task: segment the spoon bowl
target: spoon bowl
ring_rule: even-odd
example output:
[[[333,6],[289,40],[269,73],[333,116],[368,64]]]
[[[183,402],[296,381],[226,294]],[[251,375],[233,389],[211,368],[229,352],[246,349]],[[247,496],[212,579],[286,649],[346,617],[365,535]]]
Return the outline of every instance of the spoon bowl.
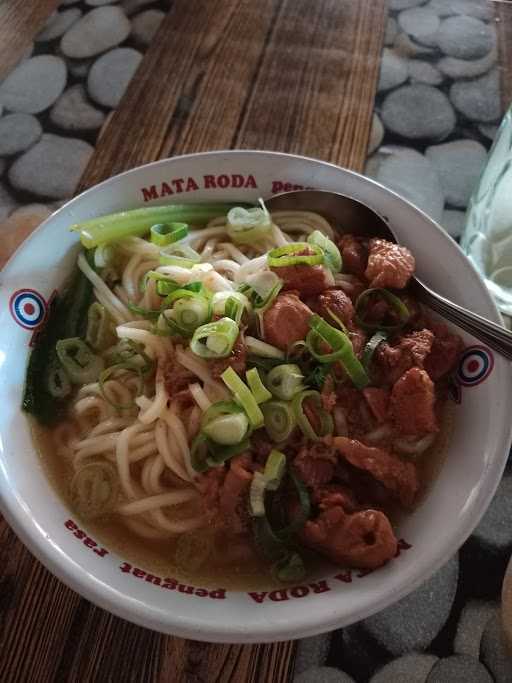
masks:
[[[366,204],[349,196],[335,192],[320,190],[298,190],[275,195],[266,201],[266,206],[270,211],[287,210],[307,210],[315,212],[323,216],[341,233],[349,233],[366,237],[378,237],[397,244],[399,243],[393,231],[384,218]],[[512,361],[512,333],[500,326],[441,296],[416,277],[412,277],[409,284],[409,290],[421,302],[445,318],[471,334],[508,359]]]

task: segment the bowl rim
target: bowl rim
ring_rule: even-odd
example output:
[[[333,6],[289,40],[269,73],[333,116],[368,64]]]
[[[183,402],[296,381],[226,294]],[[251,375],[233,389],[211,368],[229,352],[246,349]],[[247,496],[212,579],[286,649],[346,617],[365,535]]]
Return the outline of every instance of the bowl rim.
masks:
[[[235,631],[232,626],[219,622],[213,627],[204,622],[199,623],[191,617],[178,617],[170,612],[146,604],[96,577],[58,546],[53,544],[37,521],[23,508],[22,501],[15,492],[4,492],[0,485],[0,508],[9,524],[29,551],[55,576],[67,586],[99,607],[133,623],[156,631],[180,637],[215,643],[258,643],[303,638],[336,629],[354,621],[339,618],[333,609],[318,610],[317,614],[306,613],[289,625],[281,621],[278,625],[267,622],[243,632]],[[170,162],[226,155],[233,157],[238,155],[277,157],[330,167],[378,188],[396,202],[408,205],[456,248],[465,259],[466,264],[477,278],[477,283],[489,305],[495,322],[502,322],[498,308],[479,273],[461,249],[431,217],[406,199],[373,179],[333,163],[312,157],[275,151],[251,149],[233,150],[216,150],[179,155],[140,165],[103,180],[66,202],[37,227],[25,241],[21,243],[0,271],[3,275],[21,250],[30,248],[30,242],[39,231],[43,231],[54,218],[74,203],[93,194],[100,188],[105,189],[111,184],[147,168],[163,166]],[[449,557],[439,548],[432,553],[430,562],[394,593],[382,595],[357,613],[357,619],[361,620],[389,606],[412,592],[439,570],[461,546],[481,520],[494,496],[504,471],[512,439],[512,426],[504,426],[485,471],[495,468],[495,482],[484,491],[482,487],[468,505],[473,514],[466,513],[452,538],[453,552]],[[53,553],[49,552],[48,539],[52,543]],[[503,454],[501,464],[497,455],[502,450]],[[3,468],[0,450],[0,475]]]

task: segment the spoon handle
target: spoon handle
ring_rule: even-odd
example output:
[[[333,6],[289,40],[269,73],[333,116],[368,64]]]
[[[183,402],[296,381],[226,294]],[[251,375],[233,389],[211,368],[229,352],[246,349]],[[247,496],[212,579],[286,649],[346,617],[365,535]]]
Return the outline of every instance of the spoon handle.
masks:
[[[454,323],[508,359],[512,361],[512,333],[499,325],[488,320],[479,315],[468,310],[432,291],[420,281],[415,278],[411,281],[412,291],[419,300],[446,319]]]

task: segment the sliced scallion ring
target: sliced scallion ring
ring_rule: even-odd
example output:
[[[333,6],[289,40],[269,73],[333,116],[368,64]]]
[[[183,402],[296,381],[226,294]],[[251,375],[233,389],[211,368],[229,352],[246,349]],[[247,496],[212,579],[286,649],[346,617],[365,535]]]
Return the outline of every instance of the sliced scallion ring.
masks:
[[[320,392],[313,390],[307,390],[295,395],[292,401],[292,408],[298,425],[305,436],[310,439],[316,441],[325,436],[333,433],[333,419],[323,408]],[[312,408],[307,404],[311,402]],[[318,425],[318,431],[314,428]],[[313,426],[313,422],[318,423]]]
[[[273,249],[268,253],[267,260],[268,266],[276,268],[285,266],[308,265],[319,265],[323,263],[324,259],[324,254],[322,250],[319,246],[305,242],[296,242],[284,246]]]
[[[274,396],[283,400],[291,400],[295,394],[301,391],[305,388],[303,383],[304,377],[299,366],[295,364],[283,364],[275,367],[267,374],[267,386]]]
[[[269,213],[260,199],[261,207],[255,207],[247,209],[242,207],[235,207],[230,210],[227,215],[227,232],[232,241],[239,244],[250,244],[266,238],[270,235],[272,228],[272,222]]]
[[[179,223],[173,222],[171,223],[158,223],[150,227],[150,236],[151,242],[158,246],[163,247],[181,240],[185,238],[188,234],[188,225],[185,223]]]
[[[264,421],[262,412],[255,398],[248,387],[230,366],[222,373],[221,378],[228,388],[234,395],[236,401],[242,406],[246,413],[253,428],[258,428],[262,426]]]
[[[201,421],[201,431],[210,439],[216,443],[221,445],[228,446],[237,444],[243,441],[247,437],[250,430],[248,419],[243,409],[238,404],[233,401],[222,401],[213,404],[203,415]]]
[[[261,406],[264,417],[265,430],[270,438],[274,443],[281,443],[286,441],[290,436],[297,424],[294,412],[290,403],[285,401],[271,400]]]
[[[257,368],[254,367],[246,372],[246,377],[247,383],[257,403],[260,404],[265,402],[272,398],[272,393],[264,386],[259,372]]]
[[[307,237],[307,241],[309,244],[313,244],[321,248],[323,252],[325,265],[334,273],[339,273],[342,268],[342,258],[339,250],[335,243],[319,230],[315,230]]]
[[[373,288],[365,290],[358,298],[355,307],[355,319],[358,325],[366,330],[382,330],[390,332],[395,332],[402,328],[408,321],[410,317],[410,313],[404,302],[397,296],[388,290],[383,288]],[[397,324],[388,325],[378,322],[370,322],[365,320],[365,314],[372,299],[378,299],[380,298],[387,302],[396,314],[398,318]]]
[[[217,321],[204,324],[197,328],[194,333],[190,344],[190,348],[193,353],[203,358],[224,358],[230,355],[239,333],[239,327],[232,319],[225,317]]]

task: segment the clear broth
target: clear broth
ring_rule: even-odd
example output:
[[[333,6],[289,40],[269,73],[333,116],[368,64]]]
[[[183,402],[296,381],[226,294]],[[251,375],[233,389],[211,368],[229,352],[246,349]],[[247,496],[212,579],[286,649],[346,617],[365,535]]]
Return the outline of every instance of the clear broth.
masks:
[[[116,554],[123,560],[134,566],[161,577],[172,577],[182,582],[214,588],[221,586],[233,590],[255,590],[277,588],[279,584],[271,574],[269,563],[256,553],[250,561],[226,563],[224,549],[217,548],[210,556],[206,567],[193,571],[177,563],[175,557],[177,538],[163,539],[144,539],[139,537],[111,514],[95,520],[82,520],[78,514],[73,512],[73,518],[97,542],[102,544],[108,551]],[[440,472],[447,452],[452,430],[455,405],[447,400],[442,412],[440,432],[435,442],[422,456],[418,463],[419,478],[422,484],[415,506],[420,505],[432,484]],[[72,471],[69,463],[55,456],[51,431],[32,421],[32,434],[45,472],[50,482],[68,508],[72,510],[69,492]],[[325,576],[334,566],[315,553],[307,551],[304,556],[310,579]],[[395,527],[407,513],[398,509],[388,514]]]

